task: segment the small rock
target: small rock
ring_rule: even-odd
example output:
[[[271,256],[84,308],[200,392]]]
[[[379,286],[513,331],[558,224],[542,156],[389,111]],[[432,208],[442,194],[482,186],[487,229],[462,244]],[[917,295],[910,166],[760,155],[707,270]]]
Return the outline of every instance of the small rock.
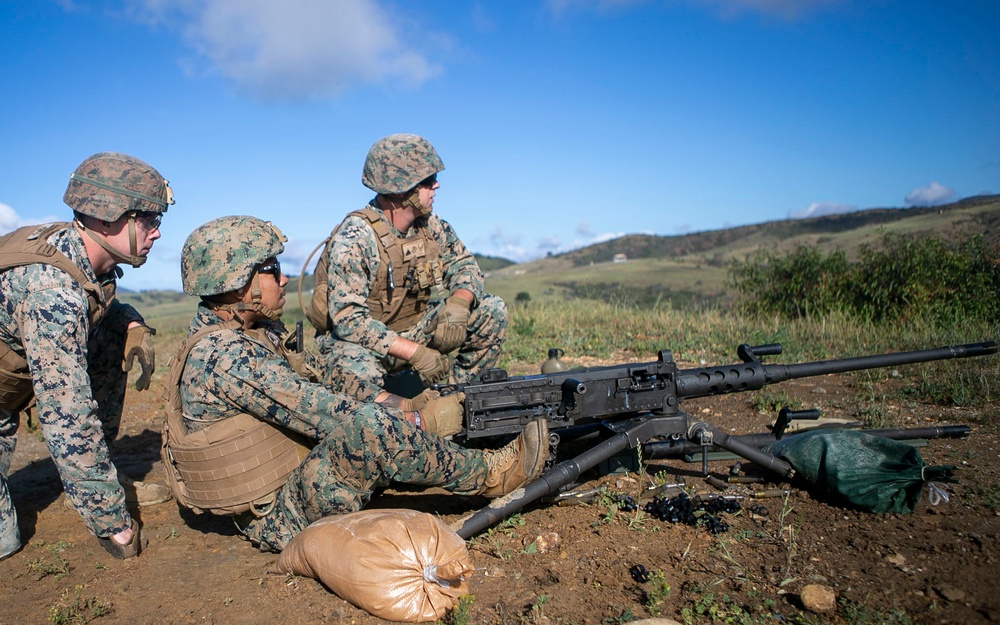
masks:
[[[538,553],[545,553],[553,550],[559,547],[561,539],[558,533],[550,531],[541,533],[532,541],[524,541],[528,544],[534,543]]]
[[[813,394],[823,395],[827,394],[827,392],[825,388],[817,386],[812,389],[811,392]]]
[[[637,483],[635,479],[627,476],[616,479],[615,484],[615,488],[622,491],[627,490],[634,487]]]
[[[901,568],[905,566],[906,562],[906,558],[901,554],[893,554],[886,557],[887,561],[896,566]]]
[[[805,609],[815,613],[832,613],[836,611],[836,596],[835,591],[831,588],[823,585],[815,584],[811,584],[804,587],[800,594],[800,599]]]
[[[949,601],[958,602],[962,602],[966,600],[967,595],[963,590],[952,587],[941,587],[936,589],[940,595]]]
[[[682,625],[678,621],[668,618],[651,618],[634,621],[630,621],[635,625]]]

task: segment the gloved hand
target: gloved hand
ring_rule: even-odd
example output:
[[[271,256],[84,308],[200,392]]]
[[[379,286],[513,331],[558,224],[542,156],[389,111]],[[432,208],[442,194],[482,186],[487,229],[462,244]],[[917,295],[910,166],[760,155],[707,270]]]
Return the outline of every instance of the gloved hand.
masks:
[[[399,408],[405,411],[422,411],[429,401],[440,398],[440,392],[430,389],[425,389],[413,398],[402,398]]]
[[[132,527],[133,533],[129,542],[123,545],[119,544],[112,537],[104,538],[97,537],[101,546],[116,559],[123,559],[136,556],[144,549],[148,546],[148,539],[141,535],[140,525],[132,518]]]
[[[446,299],[444,307],[437,314],[436,325],[429,345],[443,353],[448,353],[460,347],[465,340],[470,314],[470,304],[466,299],[453,295]]]
[[[463,405],[465,394],[460,392],[441,397],[436,391],[427,390],[423,393],[433,393],[436,397],[431,398],[418,410],[422,424],[422,429],[429,433],[444,437],[451,436],[461,432],[464,412]]]
[[[137,390],[142,391],[149,388],[151,377],[155,368],[155,355],[152,343],[151,336],[155,334],[155,330],[144,325],[139,325],[128,329],[127,332],[122,370],[128,373],[132,368],[134,360],[138,359],[141,369],[141,374],[134,384]]]
[[[447,378],[450,368],[449,362],[446,356],[435,350],[421,345],[417,349],[414,353],[409,362],[412,367],[418,374],[424,384],[428,386],[442,381]]]

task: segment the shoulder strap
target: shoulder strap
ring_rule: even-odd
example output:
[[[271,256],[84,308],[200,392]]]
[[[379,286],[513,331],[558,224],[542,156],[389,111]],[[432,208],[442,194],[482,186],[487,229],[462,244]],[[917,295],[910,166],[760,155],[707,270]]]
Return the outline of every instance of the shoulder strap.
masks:
[[[55,232],[72,226],[67,222],[57,222],[35,227],[29,226],[18,229],[0,238],[0,271],[33,264],[46,264],[54,267],[67,274],[83,288],[88,297],[88,315],[92,324],[96,324],[113,298],[107,299],[105,292],[100,285],[89,280],[81,268],[74,263],[63,253],[46,240]]]
[[[179,437],[184,435],[183,416],[180,399],[180,382],[184,367],[192,349],[206,335],[227,330],[233,330],[242,326],[238,320],[230,320],[222,323],[210,325],[202,328],[183,341],[169,364],[169,371],[167,384],[165,388],[166,420],[172,434]]]
[[[398,239],[389,226],[379,213],[370,207],[365,208],[351,213],[351,215],[355,215],[361,217],[367,221],[375,232],[380,248],[392,264],[397,265],[402,265],[403,258]]]
[[[351,213],[365,219],[373,230],[379,247],[379,254],[382,262],[378,272],[377,282],[380,286],[377,293],[370,294],[368,304],[373,317],[384,321],[393,317],[404,302],[405,297],[394,298],[393,293],[396,288],[392,274],[394,266],[397,270],[404,266],[403,252],[398,238],[392,231],[389,225],[381,215],[370,207]]]

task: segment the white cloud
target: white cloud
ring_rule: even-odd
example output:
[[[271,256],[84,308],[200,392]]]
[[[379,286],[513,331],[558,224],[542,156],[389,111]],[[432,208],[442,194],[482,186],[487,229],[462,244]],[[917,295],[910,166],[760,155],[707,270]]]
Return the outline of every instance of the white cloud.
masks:
[[[583,247],[604,242],[625,236],[625,232],[617,232],[613,233],[603,233],[594,235],[588,240],[574,242],[574,247]]]
[[[7,204],[0,203],[0,234],[9,232],[20,226],[20,219],[14,210]]]
[[[144,0],[135,17],[151,25],[180,28],[186,41],[219,72],[243,90],[268,100],[293,100],[303,98],[334,96],[350,88],[364,84],[388,84],[410,87],[419,85],[440,72],[440,68],[427,59],[421,49],[407,36],[416,26],[404,22],[398,13],[390,13],[373,0],[283,0]],[[435,39],[434,34],[422,26],[422,42]]]
[[[6,204],[0,202],[0,235],[10,232],[23,226],[59,221],[59,219],[53,216],[49,216],[38,218],[30,217],[24,218],[18,215],[14,209]]]
[[[925,186],[917,188],[908,193],[905,197],[904,201],[907,206],[933,206],[945,203],[954,198],[955,194],[954,190],[936,182],[932,182]]]
[[[791,211],[787,214],[790,219],[801,219],[853,212],[859,210],[856,206],[832,202],[814,202],[804,209],[795,211]]]

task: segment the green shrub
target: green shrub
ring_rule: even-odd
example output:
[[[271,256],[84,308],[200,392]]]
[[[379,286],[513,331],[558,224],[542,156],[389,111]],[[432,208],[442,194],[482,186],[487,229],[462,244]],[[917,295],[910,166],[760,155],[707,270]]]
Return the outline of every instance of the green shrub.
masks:
[[[790,253],[781,255],[769,250],[762,249],[750,255],[746,261],[734,261],[729,269],[730,282],[744,297],[743,305],[747,312],[768,315],[776,315],[790,319],[821,316],[844,308],[850,293],[851,268],[845,253],[839,249],[827,255],[813,247],[800,245]]]
[[[729,269],[729,282],[742,296],[741,307],[745,312],[760,316],[778,316],[785,319],[814,318],[838,312],[875,322],[911,321],[925,319],[947,324],[956,319],[973,319],[994,322],[1000,321],[1000,255],[1000,248],[987,246],[981,235],[954,245],[935,235],[915,236],[885,233],[877,245],[866,244],[859,247],[859,260],[852,264],[841,249],[826,254],[810,246],[801,245],[787,255],[764,250],[753,253],[743,261],[734,260]]]

